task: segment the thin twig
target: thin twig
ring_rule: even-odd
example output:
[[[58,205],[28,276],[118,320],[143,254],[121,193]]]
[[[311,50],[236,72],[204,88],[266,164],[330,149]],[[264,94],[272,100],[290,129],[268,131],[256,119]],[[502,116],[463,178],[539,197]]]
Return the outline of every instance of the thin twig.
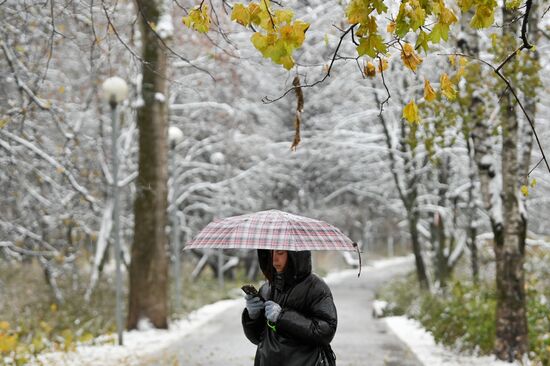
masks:
[[[266,7],[266,10],[270,18],[272,24],[272,28],[275,29],[275,25],[271,12],[267,3],[266,0],[263,0]]]
[[[351,38],[353,43],[357,46],[359,46],[359,44],[355,39],[354,31],[352,29],[351,34]]]
[[[131,53],[133,57],[140,61],[143,65],[147,65],[148,63],[146,62],[138,55],[123,41],[115,27],[108,13],[104,0],[101,1],[101,2],[106,18],[108,22],[108,26],[113,30],[113,32],[117,38],[127,50]]]
[[[545,158],[541,158],[535,166],[528,172],[527,177],[533,172],[544,159]]]
[[[270,99],[266,96],[261,100],[265,104],[269,104],[277,101],[285,97],[289,93],[299,88],[308,88],[313,87],[325,81],[330,75],[330,73],[337,56],[337,54],[346,35],[354,29],[358,24],[353,24],[346,30],[344,32],[340,38],[339,42],[334,52],[331,62],[327,71],[323,78],[318,80],[311,84],[306,84],[302,85],[294,86],[290,88],[286,91],[282,95],[275,99]]]
[[[385,89],[387,93],[387,95],[386,99],[381,102],[380,105],[380,110],[379,117],[382,118],[383,108],[384,108],[384,104],[388,104],[389,99],[390,101],[391,96],[390,92],[386,83],[385,80],[383,68],[383,64],[382,60],[380,56],[377,56],[377,57],[379,61],[380,68],[380,72],[382,79],[383,84]]]
[[[45,68],[42,76],[41,81],[44,82],[46,78],[48,70],[49,70],[49,66],[53,53],[53,42],[55,34],[55,28],[54,7],[54,0],[50,0],[50,16],[51,20],[50,21],[52,29],[50,36],[48,40],[48,48],[49,50]]]

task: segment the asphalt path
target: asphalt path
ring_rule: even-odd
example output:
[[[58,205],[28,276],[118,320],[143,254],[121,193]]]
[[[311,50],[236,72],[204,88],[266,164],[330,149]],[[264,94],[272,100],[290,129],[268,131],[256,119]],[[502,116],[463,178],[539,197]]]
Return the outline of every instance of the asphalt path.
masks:
[[[383,319],[372,318],[372,305],[376,290],[382,285],[412,270],[412,261],[406,264],[400,263],[380,268],[365,267],[360,278],[351,274],[330,285],[338,313],[338,329],[331,345],[337,356],[337,366],[422,366],[408,347],[399,340],[388,328]],[[241,323],[241,315],[244,305],[244,301],[240,304],[229,308],[206,323],[160,354],[143,361],[143,365],[154,366],[166,365],[195,366],[251,366],[254,362],[255,346],[246,339],[243,333]]]

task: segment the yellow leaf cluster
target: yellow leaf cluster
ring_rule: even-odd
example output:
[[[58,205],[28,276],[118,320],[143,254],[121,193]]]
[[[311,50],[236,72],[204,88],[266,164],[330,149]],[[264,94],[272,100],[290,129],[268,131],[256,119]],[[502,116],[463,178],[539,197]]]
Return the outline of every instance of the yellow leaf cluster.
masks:
[[[8,354],[12,352],[16,348],[17,344],[18,338],[17,334],[11,335],[0,332],[0,354]]]
[[[202,33],[205,33],[209,31],[211,21],[210,17],[208,13],[208,5],[203,4],[193,8],[189,13],[188,16],[184,16],[182,19],[183,24],[189,28]]]
[[[262,53],[263,57],[268,58],[289,70],[293,67],[295,63],[291,53],[303,44],[309,24],[300,20],[293,21],[294,14],[292,10],[283,9],[272,12],[269,6],[269,1],[265,0],[258,3],[252,2],[246,7],[242,4],[235,4],[231,15],[231,19],[244,26],[256,25],[261,29],[251,36],[251,43]]]
[[[416,71],[417,67],[422,63],[422,58],[415,52],[414,48],[411,44],[407,43],[403,46],[401,57],[405,66],[413,71]]]
[[[527,197],[529,193],[529,189],[526,185],[522,185],[520,190],[523,195],[523,196]]]

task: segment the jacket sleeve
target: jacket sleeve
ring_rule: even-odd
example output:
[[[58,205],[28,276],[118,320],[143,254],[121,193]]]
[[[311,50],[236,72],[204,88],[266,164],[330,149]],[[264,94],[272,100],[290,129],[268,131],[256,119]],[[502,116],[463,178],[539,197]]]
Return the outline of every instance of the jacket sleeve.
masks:
[[[293,309],[287,308],[283,310],[277,322],[277,331],[284,335],[298,339],[305,343],[317,345],[328,345],[332,340],[336,331],[337,323],[337,313],[329,287],[319,278],[308,295],[311,296],[307,313],[301,313]]]
[[[257,345],[261,342],[261,337],[265,329],[266,325],[266,320],[263,309],[260,316],[256,319],[251,319],[246,308],[242,312],[242,324],[245,335],[253,344]]]

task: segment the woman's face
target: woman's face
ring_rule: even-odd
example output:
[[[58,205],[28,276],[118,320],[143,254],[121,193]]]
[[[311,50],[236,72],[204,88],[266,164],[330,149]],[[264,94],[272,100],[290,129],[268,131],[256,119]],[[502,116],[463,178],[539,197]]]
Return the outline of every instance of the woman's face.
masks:
[[[288,252],[283,250],[276,250],[272,252],[272,256],[273,260],[272,262],[273,266],[279,274],[285,270],[288,260]]]

